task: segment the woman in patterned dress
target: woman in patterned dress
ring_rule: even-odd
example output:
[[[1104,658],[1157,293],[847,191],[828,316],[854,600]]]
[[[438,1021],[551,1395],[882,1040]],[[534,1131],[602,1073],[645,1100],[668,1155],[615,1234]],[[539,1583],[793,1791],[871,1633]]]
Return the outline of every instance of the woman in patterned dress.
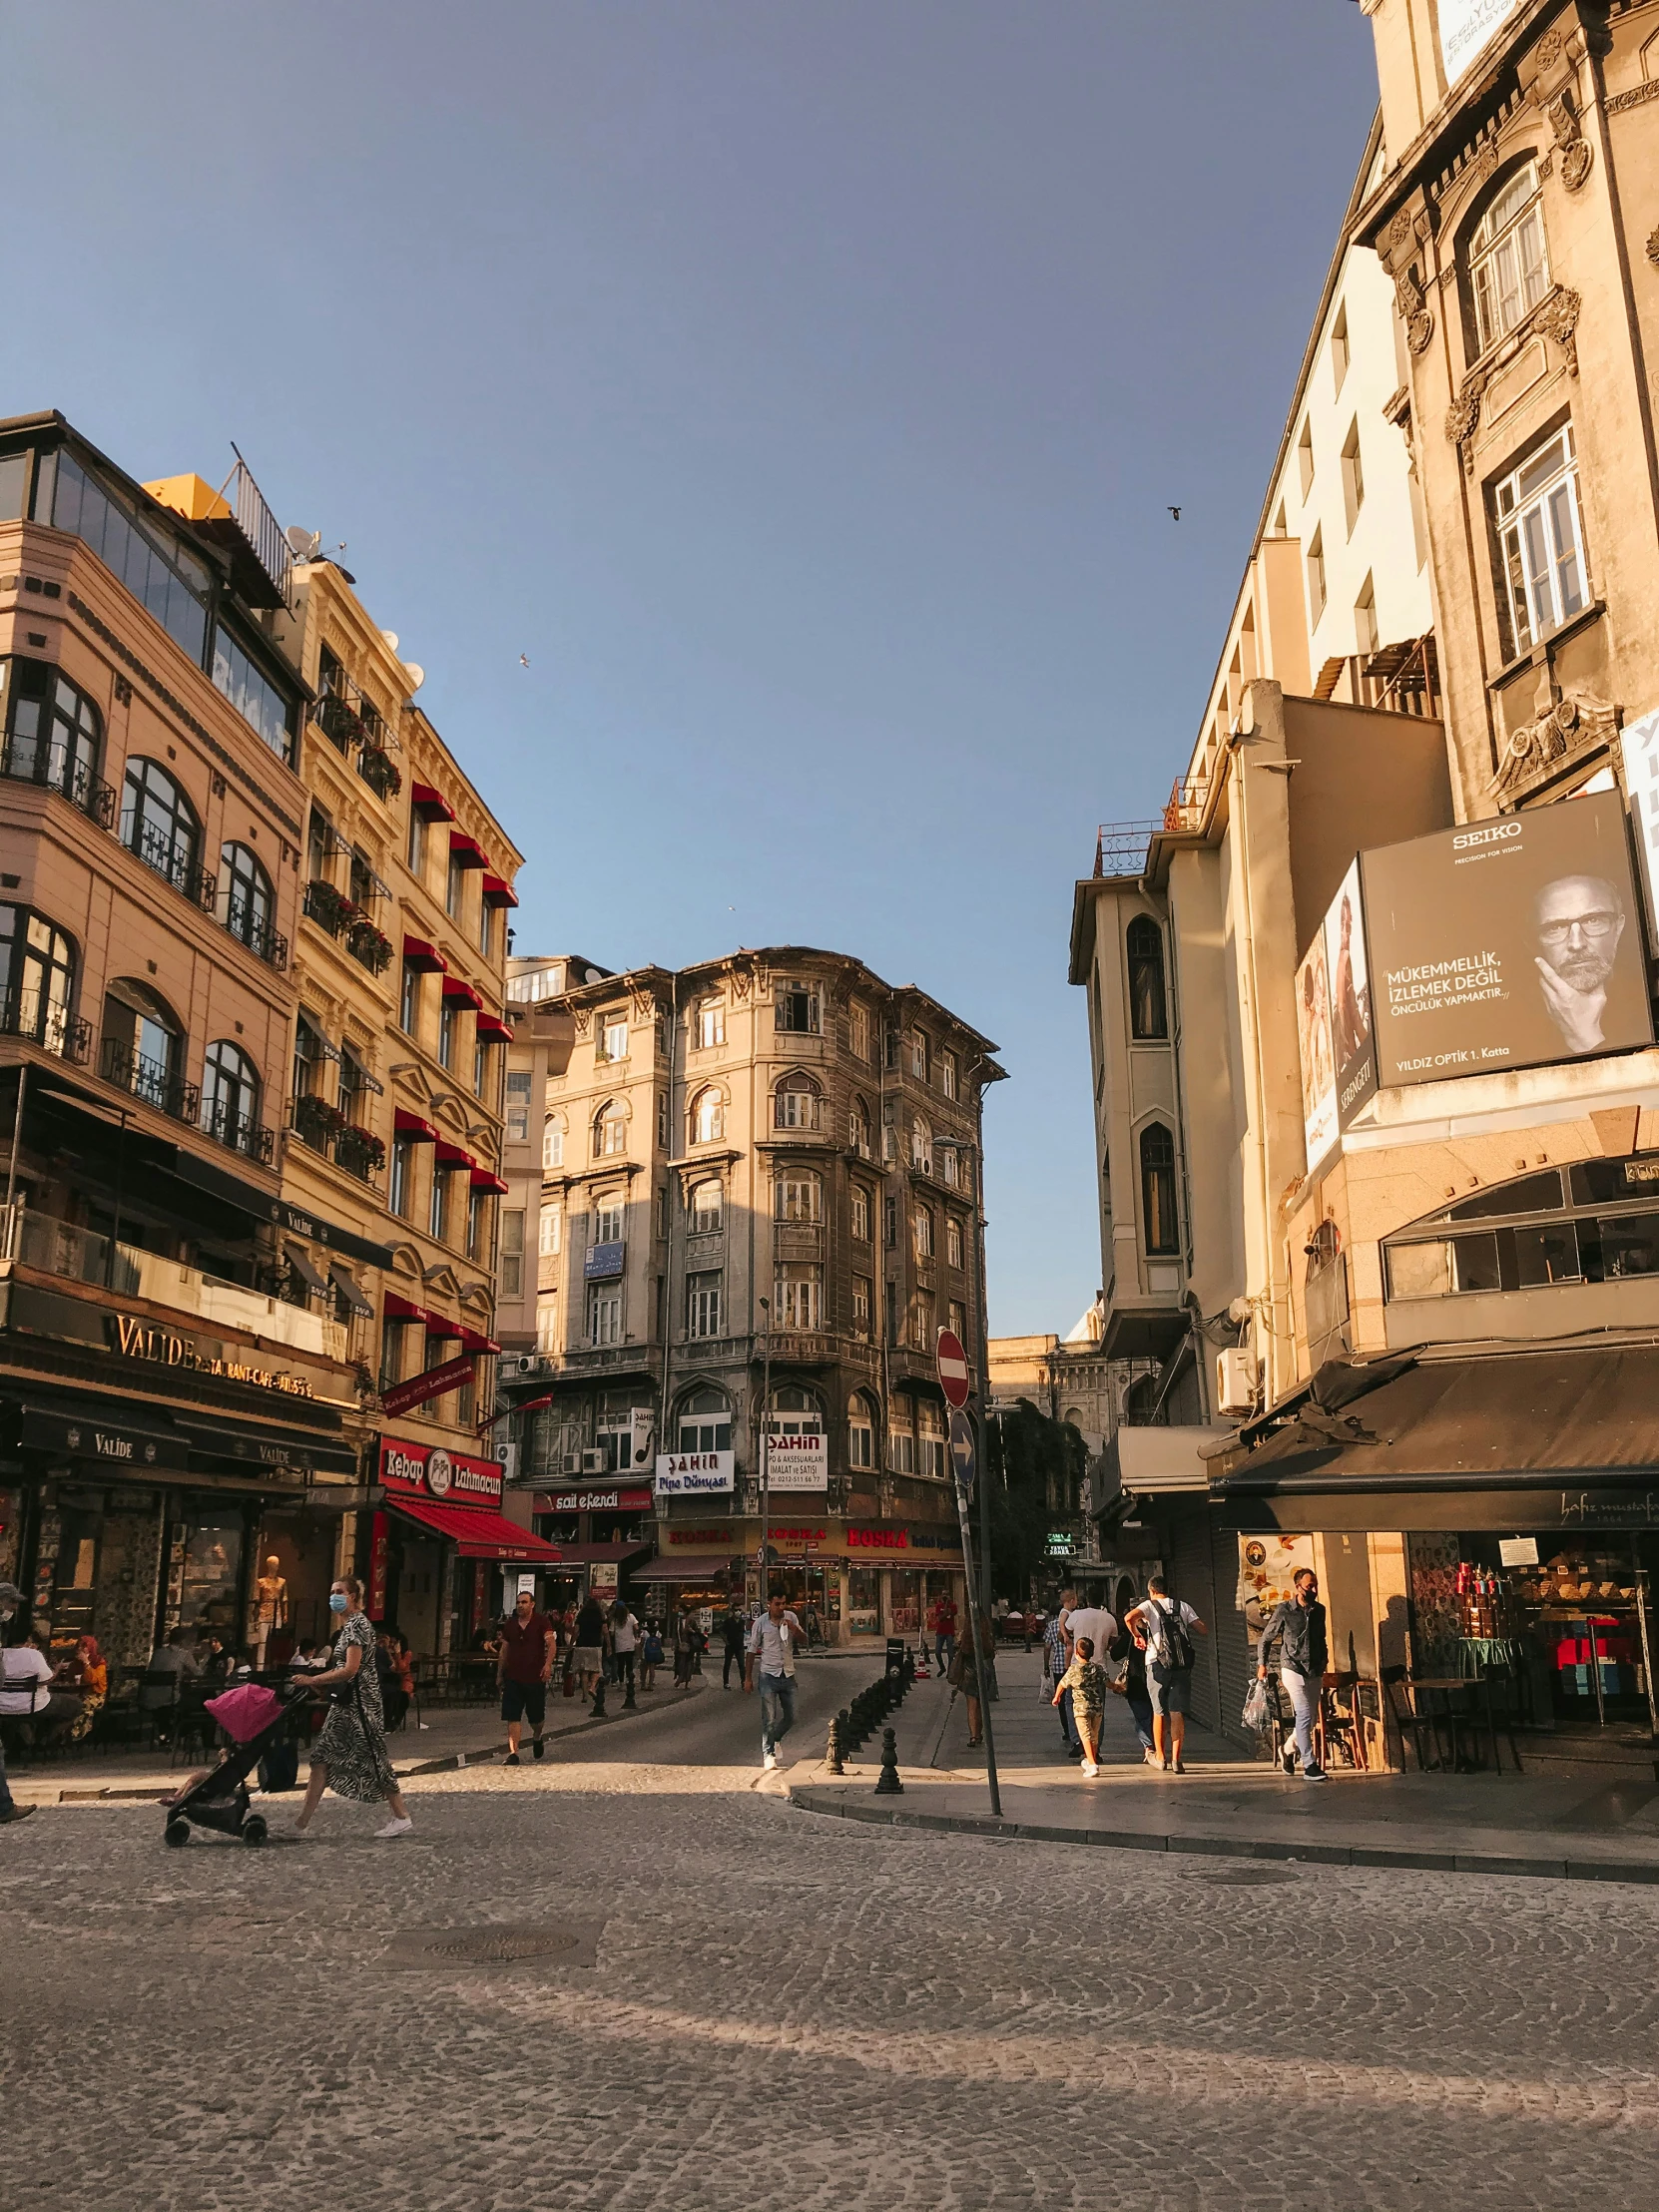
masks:
[[[374,1661],[375,1634],[362,1608],[362,1584],[346,1576],[332,1583],[329,1601],[331,1613],[342,1622],[327,1669],[310,1677],[308,1688],[346,1694],[342,1702],[333,1702],[312,1750],[306,1796],[293,1833],[304,1837],[322,1793],[330,1784],[338,1795],[363,1803],[388,1802],[393,1818],[375,1834],[380,1841],[408,1835],[414,1828],[395,1780],[386,1746],[379,1683]]]

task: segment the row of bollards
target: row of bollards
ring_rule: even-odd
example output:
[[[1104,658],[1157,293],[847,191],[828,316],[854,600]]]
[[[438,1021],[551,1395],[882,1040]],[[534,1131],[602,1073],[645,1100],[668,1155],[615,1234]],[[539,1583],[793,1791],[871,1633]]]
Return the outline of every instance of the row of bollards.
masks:
[[[861,1692],[829,1725],[827,1764],[830,1775],[844,1775],[844,1759],[857,1751],[871,1734],[881,1727],[882,1750],[880,1776],[875,1787],[877,1795],[902,1794],[903,1786],[898,1775],[894,1729],[880,1725],[901,1703],[915,1679],[914,1657],[907,1651],[878,1680]]]

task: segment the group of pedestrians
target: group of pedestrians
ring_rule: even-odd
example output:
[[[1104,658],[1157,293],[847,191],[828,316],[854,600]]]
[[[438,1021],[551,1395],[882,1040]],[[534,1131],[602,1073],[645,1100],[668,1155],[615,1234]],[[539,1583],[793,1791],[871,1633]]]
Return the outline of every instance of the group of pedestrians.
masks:
[[[1163,1576],[1153,1576],[1144,1599],[1127,1611],[1121,1624],[1104,1606],[1078,1606],[1075,1590],[1066,1590],[1044,1630],[1045,1682],[1052,1684],[1050,1702],[1058,1711],[1067,1752],[1090,1778],[1099,1773],[1099,1748],[1107,1697],[1122,1694],[1134,1721],[1143,1761],[1158,1771],[1185,1774],[1183,1751],[1195,1656],[1193,1637],[1208,1630],[1192,1606],[1170,1595]]]

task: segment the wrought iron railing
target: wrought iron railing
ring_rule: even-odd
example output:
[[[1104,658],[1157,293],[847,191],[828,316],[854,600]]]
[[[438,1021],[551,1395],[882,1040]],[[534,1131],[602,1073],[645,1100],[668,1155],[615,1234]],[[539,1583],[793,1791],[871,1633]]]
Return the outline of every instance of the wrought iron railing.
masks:
[[[205,869],[196,861],[192,845],[162,833],[136,816],[125,816],[122,825],[123,841],[148,866],[199,907],[211,912],[217,900],[217,879],[214,873]]]
[[[55,1056],[79,1065],[87,1063],[92,1049],[92,1031],[90,1022],[70,1014],[66,1008],[42,996],[38,989],[19,988],[0,994],[0,1033],[36,1043]]]
[[[275,1146],[274,1131],[251,1116],[240,1114],[226,1099],[207,1101],[201,1112],[201,1126],[206,1134],[226,1147],[268,1165],[273,1158]]]
[[[29,783],[58,793],[108,830],[114,824],[117,794],[113,788],[96,777],[86,764],[74,761],[63,744],[41,745],[39,741],[10,733],[0,743],[0,774],[12,781]]]
[[[273,968],[281,971],[287,967],[288,945],[285,936],[276,929],[269,914],[261,912],[248,897],[231,895],[223,922],[229,932]]]
[[[200,1088],[154,1060],[139,1053],[124,1039],[107,1035],[101,1046],[99,1070],[104,1079],[175,1119],[194,1124],[200,1112]]]
[[[260,565],[287,604],[289,578],[293,560],[292,551],[276,516],[265,499],[250,469],[233,442],[238,464],[221,491],[233,508],[239,529],[251,547]]]

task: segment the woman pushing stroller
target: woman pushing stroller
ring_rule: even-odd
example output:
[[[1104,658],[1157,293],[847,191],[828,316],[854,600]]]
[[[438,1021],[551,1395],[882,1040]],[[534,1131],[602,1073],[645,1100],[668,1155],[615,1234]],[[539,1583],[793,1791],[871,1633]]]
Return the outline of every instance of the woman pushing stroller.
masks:
[[[376,1833],[377,1840],[392,1840],[412,1833],[413,1825],[396,1782],[386,1745],[380,1688],[374,1660],[374,1632],[362,1608],[362,1584],[353,1577],[341,1577],[331,1585],[329,1609],[340,1625],[328,1668],[309,1677],[308,1689],[328,1691],[331,1709],[312,1749],[307,1791],[292,1834],[304,1838],[322,1794],[331,1785],[337,1795],[365,1804],[388,1803],[393,1818]]]

